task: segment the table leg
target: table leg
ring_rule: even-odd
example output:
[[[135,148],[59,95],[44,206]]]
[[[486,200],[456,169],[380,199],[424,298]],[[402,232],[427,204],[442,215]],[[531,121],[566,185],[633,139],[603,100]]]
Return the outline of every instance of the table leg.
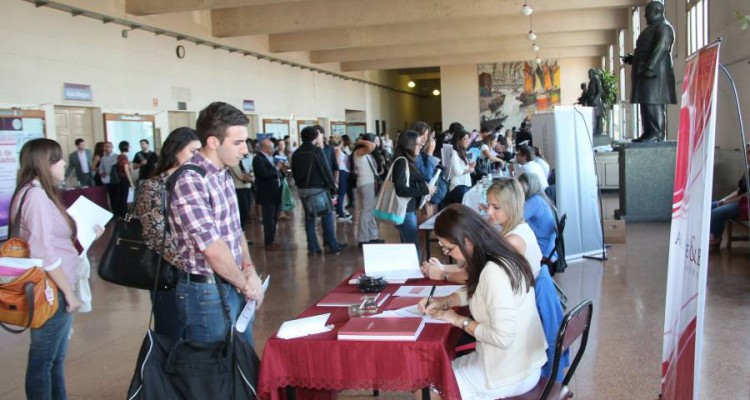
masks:
[[[422,400],[430,400],[430,391],[429,387],[426,387],[421,390],[422,394]]]
[[[288,386],[285,388],[286,394],[286,399],[289,400],[296,400],[296,391],[294,387],[292,386]]]

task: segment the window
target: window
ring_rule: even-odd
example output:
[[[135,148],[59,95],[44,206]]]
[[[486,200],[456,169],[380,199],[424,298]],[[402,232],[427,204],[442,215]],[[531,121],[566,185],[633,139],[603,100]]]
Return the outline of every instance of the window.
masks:
[[[691,54],[703,47],[708,43],[708,0],[687,0],[687,53]]]

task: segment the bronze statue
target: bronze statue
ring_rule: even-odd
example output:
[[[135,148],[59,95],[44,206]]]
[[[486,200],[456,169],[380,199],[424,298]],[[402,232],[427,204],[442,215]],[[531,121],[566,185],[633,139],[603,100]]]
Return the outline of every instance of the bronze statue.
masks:
[[[633,142],[663,141],[665,136],[666,110],[666,104],[676,104],[675,78],[672,64],[671,51],[675,36],[673,26],[664,18],[664,7],[661,2],[653,0],[646,5],[646,12],[647,28],[641,32],[637,40],[634,54],[628,54],[621,59],[626,63],[632,65],[632,84],[631,103],[636,103],[640,105],[643,133]]]
[[[593,134],[598,135],[602,134],[602,123],[605,110],[602,99],[603,91],[602,82],[595,69],[589,69],[588,73],[589,77],[589,83],[584,98],[584,103],[583,105],[594,108],[594,121]]]

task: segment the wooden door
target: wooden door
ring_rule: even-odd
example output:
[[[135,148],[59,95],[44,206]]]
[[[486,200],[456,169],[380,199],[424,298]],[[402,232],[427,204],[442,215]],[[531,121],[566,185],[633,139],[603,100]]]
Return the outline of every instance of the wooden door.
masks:
[[[66,159],[69,154],[75,150],[75,140],[81,138],[85,140],[86,148],[93,150],[94,145],[93,118],[92,110],[89,108],[55,107],[56,133],[56,139],[62,148],[63,154]]]

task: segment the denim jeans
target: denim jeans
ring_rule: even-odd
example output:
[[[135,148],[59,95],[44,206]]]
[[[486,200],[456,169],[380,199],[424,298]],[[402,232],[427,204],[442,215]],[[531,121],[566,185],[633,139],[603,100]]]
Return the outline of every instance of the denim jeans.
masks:
[[[396,226],[400,234],[401,243],[413,243],[416,247],[419,259],[421,264],[421,247],[419,242],[417,221],[416,212],[412,211],[405,214],[405,219],[403,223]]]
[[[321,217],[322,221],[322,225],[325,242],[329,247],[332,252],[338,250],[339,244],[336,238],[334,228],[334,213],[331,212]],[[307,239],[308,251],[311,252],[319,252],[321,249],[318,243],[316,229],[316,218],[311,218],[306,215],[305,218],[305,230]]]
[[[30,330],[31,341],[29,351],[25,385],[27,400],[62,400],[67,399],[64,378],[64,361],[67,351],[73,319],[73,314],[65,311],[67,304],[62,293],[58,290],[59,309],[42,327]]]
[[[175,290],[177,305],[177,312],[181,330],[187,340],[206,343],[222,341],[225,337],[229,328],[216,283],[204,283],[190,282],[183,276],[179,281]],[[239,314],[245,306],[245,301],[231,284],[223,284],[223,291],[230,310],[231,324],[235,323]],[[255,321],[251,321],[243,335],[248,344],[253,345],[252,325]]]
[[[339,177],[338,200],[337,204],[336,209],[338,216],[344,216],[346,211],[345,210],[345,196],[350,193],[349,188],[349,171],[339,170]],[[350,195],[349,202],[353,204],[353,200]]]
[[[738,218],[740,215],[739,203],[730,203],[719,206],[719,202],[712,202],[711,207],[710,232],[716,240],[721,240],[725,227],[726,221],[734,218]]]

